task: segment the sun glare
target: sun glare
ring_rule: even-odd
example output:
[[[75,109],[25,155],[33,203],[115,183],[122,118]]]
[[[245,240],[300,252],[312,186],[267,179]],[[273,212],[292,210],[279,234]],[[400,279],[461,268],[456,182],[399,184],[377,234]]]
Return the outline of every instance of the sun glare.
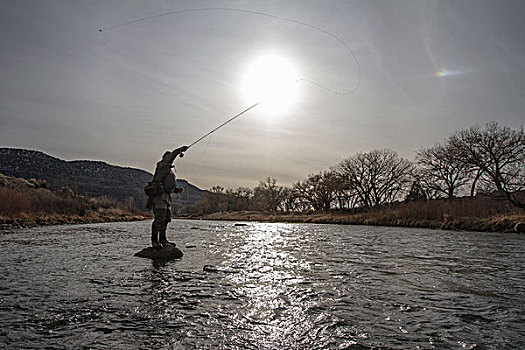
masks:
[[[293,104],[297,96],[298,90],[298,86],[297,82],[298,78],[297,73],[292,64],[281,56],[273,55],[267,55],[256,60],[250,65],[243,82],[242,87],[242,93],[249,104],[260,102],[260,108],[269,113],[275,114],[284,112]]]

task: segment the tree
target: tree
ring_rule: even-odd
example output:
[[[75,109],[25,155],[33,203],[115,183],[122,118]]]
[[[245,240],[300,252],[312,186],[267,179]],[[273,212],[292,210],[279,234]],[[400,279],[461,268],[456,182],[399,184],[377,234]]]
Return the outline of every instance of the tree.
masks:
[[[332,167],[330,171],[334,174],[334,195],[336,200],[336,204],[337,208],[342,209],[350,209],[356,206],[358,199],[355,191],[346,183],[344,178],[338,173],[335,167]]]
[[[497,122],[490,122],[483,128],[477,125],[457,132],[450,137],[448,141],[457,151],[460,159],[463,163],[479,170],[478,172],[489,178],[499,194],[507,198],[513,205],[525,209],[525,201],[519,198],[519,192],[525,190],[525,135],[522,127],[518,130],[513,130],[506,126],[499,126]]]
[[[407,196],[406,195],[405,202],[420,200],[427,200],[428,198],[426,191],[423,188],[420,181],[416,179],[416,180],[413,181]]]
[[[228,204],[228,195],[224,192],[224,188],[220,186],[215,186],[209,189],[211,190],[203,192],[205,199],[203,203],[202,202],[204,212],[210,213],[227,210]]]
[[[298,196],[307,202],[315,210],[329,210],[334,199],[335,199],[336,191],[339,185],[339,179],[334,172],[326,171],[324,172],[320,172],[316,174],[309,175],[308,179],[303,182],[299,182],[294,185],[294,188]]]
[[[218,194],[223,194],[224,192],[224,188],[222,186],[216,185],[218,186],[213,186],[210,190],[210,192]]]
[[[248,210],[250,205],[251,200],[254,192],[250,189],[245,187],[240,187],[234,190],[229,188],[225,193],[228,197],[228,209],[232,211],[241,211]]]
[[[235,195],[237,199],[237,203],[238,209],[236,210],[247,210],[249,209],[251,200],[253,196],[253,190],[249,188],[245,187],[240,187],[235,191]]]
[[[282,187],[277,185],[277,180],[271,177],[267,177],[264,181],[260,181],[257,187],[255,187],[253,193],[254,203],[257,209],[267,211],[276,211],[278,208],[282,198]]]
[[[470,181],[468,165],[461,161],[456,148],[449,143],[443,145],[439,143],[432,147],[420,149],[417,153],[416,162],[419,168],[419,178],[421,185],[428,193],[432,193],[434,197],[439,197],[444,194],[447,198],[452,198],[459,188],[465,186]]]
[[[281,200],[279,204],[279,209],[284,212],[288,212],[297,210],[298,206],[297,205],[297,201],[298,197],[297,193],[293,188],[287,187],[283,187],[281,193]]]
[[[340,162],[336,167],[338,173],[344,180],[347,184],[349,189],[355,191],[361,205],[369,207],[393,201],[399,198],[403,193],[407,192],[412,180],[412,176],[413,166],[411,162],[404,158],[399,157],[395,151],[388,149],[382,149],[364,153],[359,153]]]

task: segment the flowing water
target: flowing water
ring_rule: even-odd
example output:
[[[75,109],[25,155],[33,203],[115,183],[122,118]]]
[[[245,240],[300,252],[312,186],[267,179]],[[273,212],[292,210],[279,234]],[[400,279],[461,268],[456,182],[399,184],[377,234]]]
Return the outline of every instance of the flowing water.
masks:
[[[192,221],[173,221],[167,233],[185,253],[183,259],[163,264],[132,256],[148,243],[150,222],[118,223],[34,228],[0,232],[1,265],[0,270],[0,348],[15,349],[411,349],[525,349],[525,236],[514,234],[474,233],[379,227],[299,224],[248,223],[244,225],[222,222]]]

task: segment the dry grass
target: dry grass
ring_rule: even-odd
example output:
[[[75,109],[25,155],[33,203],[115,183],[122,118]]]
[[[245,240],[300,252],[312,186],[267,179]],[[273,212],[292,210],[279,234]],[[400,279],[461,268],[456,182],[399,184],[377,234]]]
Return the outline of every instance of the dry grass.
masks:
[[[450,200],[434,200],[392,204],[366,210],[320,212],[304,214],[296,213],[229,212],[223,212],[200,216],[203,218],[213,220],[283,222],[318,223],[387,226],[416,227],[438,229],[473,231],[512,232],[517,223],[525,223],[525,212],[503,201],[488,197],[481,197],[473,198],[467,197]]]
[[[0,187],[0,212],[2,215],[9,216],[17,215],[20,213],[28,213],[34,211],[34,207],[33,203],[31,199],[27,194],[15,189]]]
[[[146,219],[148,217],[141,215],[126,215],[114,216],[110,214],[92,212],[87,215],[82,216],[76,215],[35,215],[24,213],[14,216],[6,216],[0,215],[0,225],[4,228],[11,228],[50,225],[77,224],[111,222],[122,221],[138,221]]]
[[[47,188],[43,183],[33,179],[29,181],[17,178],[7,177],[0,174],[0,225],[5,228],[25,226],[60,224],[93,223],[98,222],[143,220],[150,215],[131,208],[131,209],[106,197],[100,198],[87,198],[75,195],[70,189],[63,189],[59,191],[53,191]]]

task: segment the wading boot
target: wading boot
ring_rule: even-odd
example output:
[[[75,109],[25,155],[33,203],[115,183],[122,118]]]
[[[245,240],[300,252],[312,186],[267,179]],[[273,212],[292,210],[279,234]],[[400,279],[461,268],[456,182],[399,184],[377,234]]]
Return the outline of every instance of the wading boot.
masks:
[[[152,247],[156,249],[160,249],[162,248],[162,244],[159,241],[159,231],[156,224],[154,223],[152,226],[152,234],[151,239],[152,243]]]
[[[175,247],[177,245],[173,242],[169,242],[166,237],[166,228],[164,227],[160,229],[159,234],[159,239],[160,243],[164,246],[166,245],[170,245]]]

